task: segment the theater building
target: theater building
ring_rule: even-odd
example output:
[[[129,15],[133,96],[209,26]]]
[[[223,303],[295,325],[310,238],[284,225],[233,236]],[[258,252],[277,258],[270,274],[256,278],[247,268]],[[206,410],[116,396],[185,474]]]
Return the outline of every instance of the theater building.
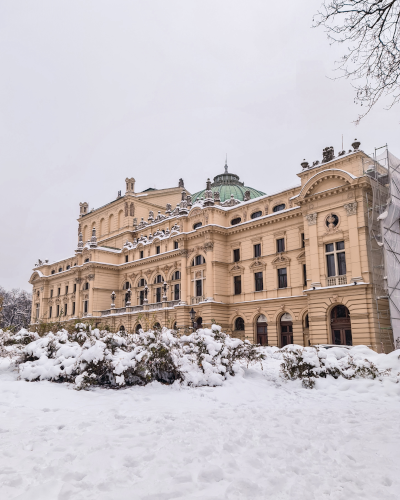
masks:
[[[283,346],[292,343],[303,345],[327,344],[368,345],[380,352],[390,350],[390,338],[381,333],[390,329],[390,317],[378,317],[368,255],[367,194],[371,188],[369,179],[362,169],[365,156],[356,140],[351,151],[334,156],[333,148],[325,148],[322,162],[302,163],[298,185],[270,195],[244,185],[238,175],[226,171],[207,182],[204,190],[192,195],[185,189],[182,179],[175,188],[135,192],[135,178],[127,178],[125,193],[100,208],[90,210],[87,203],[80,203],[77,249],[68,258],[54,263],[38,261],[30,279],[33,289],[32,323],[89,319],[98,326],[130,331],[163,326],[178,329],[192,328],[191,310],[195,325],[208,326],[215,322],[233,336],[263,344]]]

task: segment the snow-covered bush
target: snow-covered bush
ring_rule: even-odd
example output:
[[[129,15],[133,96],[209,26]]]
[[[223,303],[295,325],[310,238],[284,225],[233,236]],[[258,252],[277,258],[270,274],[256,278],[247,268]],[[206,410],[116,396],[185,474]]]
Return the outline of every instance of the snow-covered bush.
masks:
[[[155,380],[163,383],[170,384],[176,381],[193,386],[209,385],[213,386],[221,385],[226,377],[242,370],[242,366],[262,361],[265,357],[259,349],[247,341],[232,338],[222,332],[219,326],[213,325],[211,329],[200,329],[189,335],[179,337],[175,331],[164,328],[159,331],[140,331],[137,335],[124,332],[114,333],[89,328],[83,324],[77,324],[74,332],[64,330],[40,336],[36,333],[30,333],[29,343],[24,334],[14,335],[14,343],[7,334],[7,355],[19,356],[16,362],[19,368],[20,377],[28,381],[45,380],[74,383],[77,388],[84,388],[93,385],[105,385],[111,387],[118,387],[138,384],[143,385]],[[0,332],[0,338],[6,334]]]
[[[342,377],[346,379],[365,378],[373,379],[393,375],[399,380],[400,360],[400,351],[395,351],[387,355],[377,353],[365,346],[356,346],[351,348],[341,347],[324,348],[320,347],[304,347],[292,345],[279,350],[282,356],[281,373],[286,380],[302,380],[303,387],[313,388],[317,378],[331,376],[336,379]]]

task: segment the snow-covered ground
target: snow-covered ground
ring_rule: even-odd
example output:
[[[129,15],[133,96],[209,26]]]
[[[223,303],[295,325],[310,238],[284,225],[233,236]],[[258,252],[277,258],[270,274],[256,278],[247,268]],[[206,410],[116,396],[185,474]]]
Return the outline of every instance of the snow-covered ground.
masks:
[[[147,386],[110,390],[98,388],[87,391],[75,391],[71,385],[48,382],[29,382],[17,380],[17,374],[9,370],[7,361],[2,359],[0,376],[0,499],[41,500],[79,500],[266,499],[384,499],[398,500],[400,496],[400,384],[389,380],[371,380],[317,379],[315,390],[303,389],[300,382],[283,382],[279,376],[279,361],[268,360],[262,372],[258,366],[244,371],[244,376],[229,377],[222,387],[191,388],[153,383]]]

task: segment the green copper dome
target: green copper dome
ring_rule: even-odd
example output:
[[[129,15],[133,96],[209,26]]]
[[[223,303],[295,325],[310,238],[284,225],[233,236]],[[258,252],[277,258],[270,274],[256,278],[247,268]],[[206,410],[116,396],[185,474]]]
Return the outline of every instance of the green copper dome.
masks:
[[[236,200],[243,201],[246,190],[250,192],[250,199],[256,198],[265,195],[266,193],[250,187],[244,186],[244,183],[239,181],[239,176],[228,172],[228,165],[225,163],[225,172],[214,177],[214,181],[211,185],[211,192],[219,192],[220,196],[220,201],[223,202],[231,198],[232,194]],[[206,189],[201,190],[192,195],[192,203],[201,198],[204,198]]]

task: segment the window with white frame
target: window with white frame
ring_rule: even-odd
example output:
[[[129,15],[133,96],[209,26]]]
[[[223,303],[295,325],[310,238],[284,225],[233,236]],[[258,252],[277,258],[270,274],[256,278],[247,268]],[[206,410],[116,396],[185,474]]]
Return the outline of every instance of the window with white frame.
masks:
[[[340,242],[326,244],[325,247],[327,267],[327,277],[341,276],[346,275],[346,267],[345,248],[344,241],[338,241]]]

